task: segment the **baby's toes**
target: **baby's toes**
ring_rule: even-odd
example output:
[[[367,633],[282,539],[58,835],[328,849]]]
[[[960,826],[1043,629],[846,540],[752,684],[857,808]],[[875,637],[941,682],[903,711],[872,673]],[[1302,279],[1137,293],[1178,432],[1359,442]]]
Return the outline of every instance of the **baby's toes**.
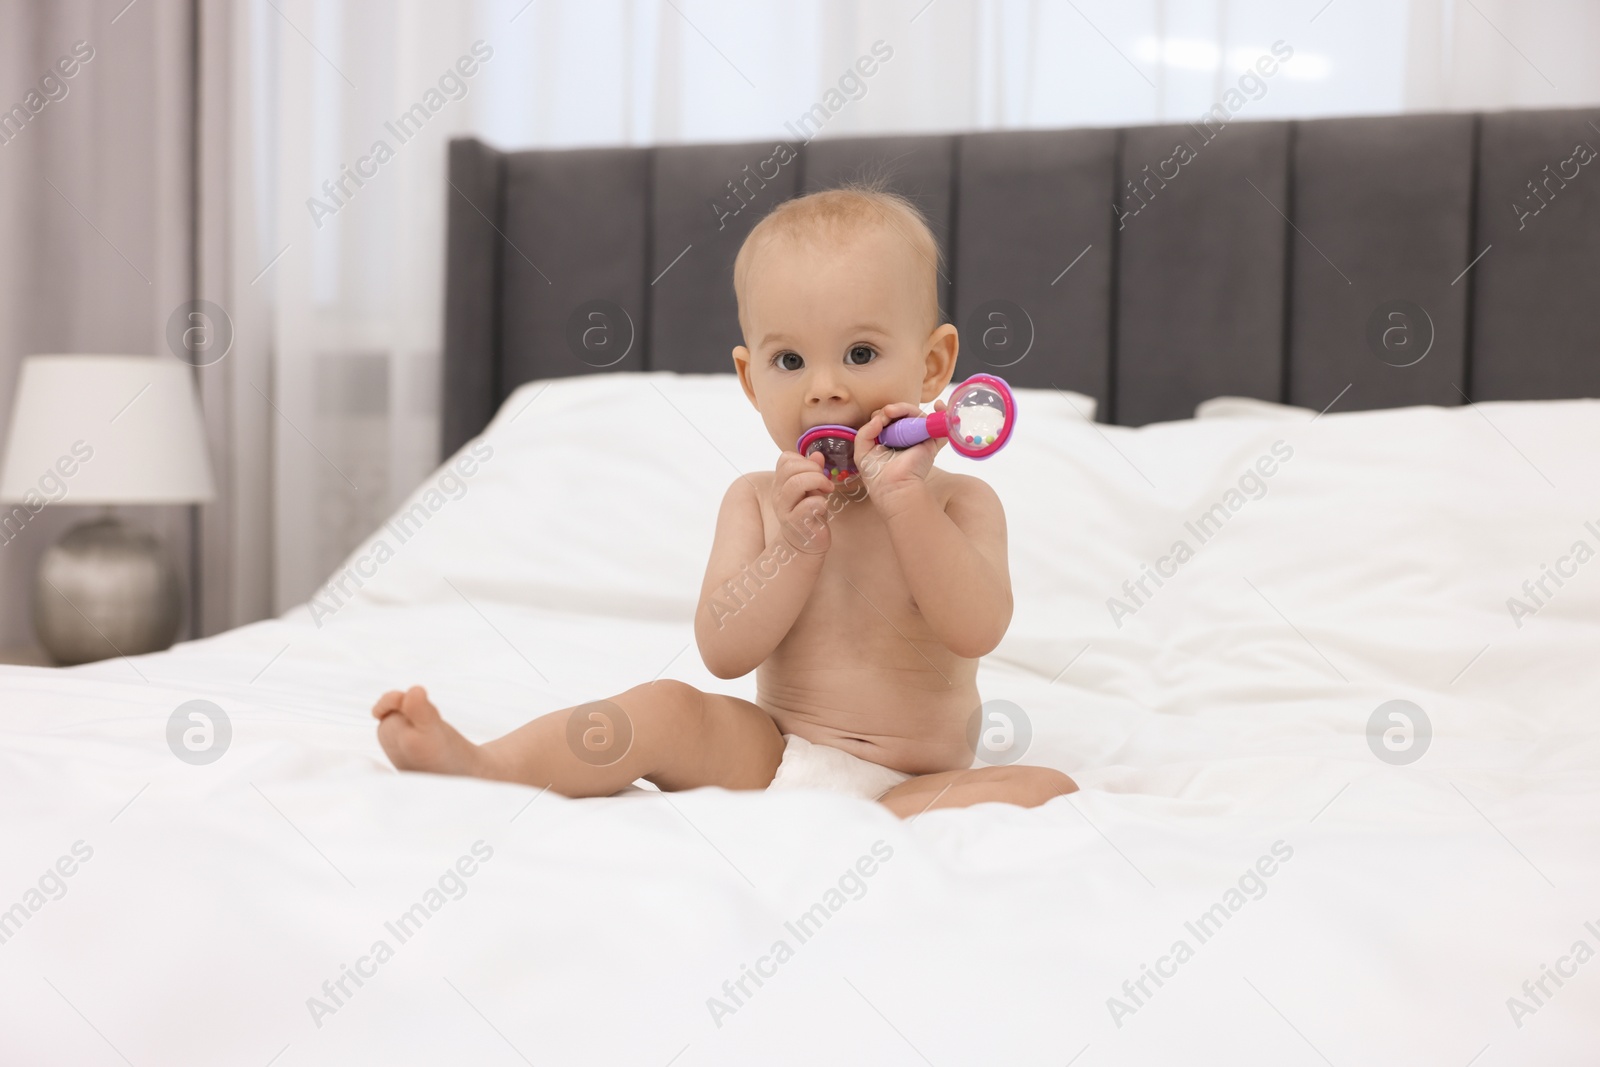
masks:
[[[424,687],[414,685],[404,693],[399,709],[406,718],[418,726],[426,728],[436,726],[442,722],[441,714],[428,698]]]
[[[392,712],[400,710],[402,699],[404,694],[396,690],[391,690],[383,694],[372,707],[371,712],[374,717],[380,719]]]

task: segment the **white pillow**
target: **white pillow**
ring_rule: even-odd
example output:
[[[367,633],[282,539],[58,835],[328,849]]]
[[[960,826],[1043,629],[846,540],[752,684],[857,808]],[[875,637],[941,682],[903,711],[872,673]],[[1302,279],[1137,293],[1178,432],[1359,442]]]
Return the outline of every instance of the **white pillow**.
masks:
[[[692,620],[723,494],[738,473],[772,470],[779,453],[734,374],[600,373],[528,383],[513,391],[484,432],[420,485],[389,521],[352,554],[308,604],[319,625],[351,603],[417,604],[483,598],[544,605],[556,610],[677,621]],[[1065,390],[1017,390],[1020,432],[1049,435],[1053,427],[1094,417],[1094,399]],[[978,465],[944,449],[936,462],[945,469],[971,471],[1005,462],[1005,452]]]
[[[1249,418],[1293,422],[1307,422],[1318,413],[1310,409],[1247,397],[1224,395],[1202,401],[1196,408],[1193,416],[1197,419],[1218,418]]]
[[[1075,391],[1053,388],[1013,388],[1017,404],[1017,423],[1019,427],[1029,425],[1036,419],[1053,420],[1057,418],[1083,422],[1094,422],[1097,412],[1097,399]],[[949,400],[950,390],[945,390],[944,399]]]
[[[1007,508],[1016,610],[999,656],[1050,679],[1092,646],[1069,680],[1157,707],[1175,698],[1183,680],[1231,673],[1230,685],[1284,686],[1283,693],[1365,679],[1403,697],[1408,685],[1446,685],[1488,646],[1472,674],[1502,672],[1508,702],[1527,699],[1514,676],[1542,672],[1557,693],[1567,672],[1554,666],[1576,648],[1562,636],[1566,626],[1590,642],[1600,603],[1600,467],[1591,460],[1600,432],[1600,400],[1572,400],[1376,410],[1285,420],[1213,418],[1128,427],[1074,424],[1030,427],[982,471]],[[1190,557],[1177,563],[1177,543],[1187,543]],[[1562,568],[1560,586],[1545,569]]]

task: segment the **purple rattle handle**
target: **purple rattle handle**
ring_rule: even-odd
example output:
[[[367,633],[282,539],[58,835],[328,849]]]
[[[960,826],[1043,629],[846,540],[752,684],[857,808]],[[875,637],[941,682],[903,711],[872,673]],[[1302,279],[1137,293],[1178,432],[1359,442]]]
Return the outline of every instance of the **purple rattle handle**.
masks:
[[[878,436],[878,442],[893,448],[906,448],[929,439],[931,435],[928,430],[928,416],[904,417],[891,422]]]

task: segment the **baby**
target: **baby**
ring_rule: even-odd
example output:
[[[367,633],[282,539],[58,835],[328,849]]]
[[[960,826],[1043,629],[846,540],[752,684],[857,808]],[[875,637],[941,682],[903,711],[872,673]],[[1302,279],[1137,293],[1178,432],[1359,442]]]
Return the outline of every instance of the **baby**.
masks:
[[[937,295],[938,245],[921,214],[908,200],[877,188],[851,185],[782,202],[755,226],[736,256],[733,277],[744,341],[732,354],[739,381],[781,453],[773,471],[736,478],[722,500],[695,621],[697,647],[711,673],[726,680],[758,671],[754,703],[663,678],[602,700],[547,714],[496,740],[476,746],[444,721],[421,687],[385,693],[373,708],[380,743],[397,768],[522,782],[573,797],[610,795],[642,778],[664,790],[817,786],[877,800],[901,817],[992,800],[1032,807],[1077,788],[1068,776],[1052,769],[1020,766],[972,767],[980,699],[975,682],[978,658],[997,647],[1012,614],[1004,511],[987,482],[933,467],[940,438],[897,451],[876,442],[886,424],[937,398],[952,378],[958,351],[957,329],[941,321]],[[805,429],[829,423],[857,427],[854,458],[860,473],[841,483],[830,479],[821,452],[802,457],[793,447]]]

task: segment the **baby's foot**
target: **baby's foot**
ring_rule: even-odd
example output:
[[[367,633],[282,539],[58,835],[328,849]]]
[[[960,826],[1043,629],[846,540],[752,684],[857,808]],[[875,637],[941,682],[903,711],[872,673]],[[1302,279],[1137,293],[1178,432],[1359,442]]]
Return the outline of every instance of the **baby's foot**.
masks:
[[[405,692],[391,691],[382,696],[372,709],[373,716],[379,720],[377,728],[380,744],[397,769],[459,775],[477,775],[483,759],[479,748],[443,720],[438,710],[428,699],[424,687],[414,686]]]

